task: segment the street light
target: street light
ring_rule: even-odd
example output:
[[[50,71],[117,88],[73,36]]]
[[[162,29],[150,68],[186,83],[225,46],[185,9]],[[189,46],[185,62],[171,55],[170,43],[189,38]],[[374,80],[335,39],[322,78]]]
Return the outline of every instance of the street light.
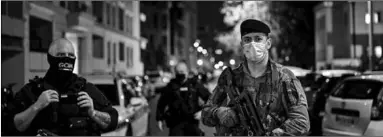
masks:
[[[140,13],[140,20],[143,22],[147,21],[146,20],[146,15],[144,13]]]
[[[380,46],[376,46],[375,49],[375,54],[377,58],[380,58],[382,55],[382,47]]]
[[[175,60],[170,60],[169,63],[172,67],[173,66],[176,64]]]
[[[205,49],[203,49],[202,52],[203,54],[207,54],[207,50]]]
[[[198,52],[202,52],[203,50],[203,48],[202,47],[198,47],[197,50]]]
[[[217,64],[215,64],[214,67],[215,69],[219,69],[220,66]]]
[[[202,59],[198,59],[197,62],[197,63],[199,66],[203,65],[203,60]]]
[[[219,61],[218,64],[219,66],[223,66],[225,64],[221,61]]]
[[[221,55],[222,53],[222,49],[218,49],[216,51],[215,49],[215,53],[218,55]]]
[[[233,59],[231,59],[230,62],[231,65],[235,65],[235,60]]]
[[[196,49],[199,45],[199,42],[195,41],[197,42],[193,42],[195,43],[193,44]]]

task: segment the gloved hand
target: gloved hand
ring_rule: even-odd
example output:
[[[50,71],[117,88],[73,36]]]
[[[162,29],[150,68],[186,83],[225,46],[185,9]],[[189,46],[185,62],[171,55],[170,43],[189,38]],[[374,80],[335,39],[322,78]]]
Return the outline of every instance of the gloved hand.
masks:
[[[219,107],[217,110],[216,115],[219,120],[220,125],[222,125],[228,127],[232,127],[238,123],[237,115],[236,114],[231,108],[225,107]]]

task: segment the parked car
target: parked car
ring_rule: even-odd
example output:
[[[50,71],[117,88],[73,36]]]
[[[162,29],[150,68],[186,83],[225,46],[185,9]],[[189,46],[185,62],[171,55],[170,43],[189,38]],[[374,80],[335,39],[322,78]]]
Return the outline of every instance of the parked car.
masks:
[[[136,92],[133,88],[129,89],[129,87],[133,81],[126,77],[112,73],[107,73],[103,74],[92,74],[82,75],[82,77],[86,78],[89,82],[93,83],[97,88],[103,92],[103,93],[112,104],[115,109],[117,110],[119,115],[118,120],[118,126],[116,130],[102,134],[102,136],[145,136],[147,131],[148,123],[148,118],[149,110],[147,100],[141,96],[137,96]]]
[[[379,136],[383,135],[383,129],[382,131],[383,123],[383,74],[379,74],[375,75],[364,75],[348,78],[341,82],[331,93],[326,103],[325,108],[325,114],[323,118],[322,131],[323,129],[323,135],[337,135],[360,136]]]
[[[360,74],[358,71],[348,70],[323,70],[321,71],[315,72],[321,75],[321,77],[317,79],[317,84],[321,86],[313,92],[312,93],[312,103],[312,107],[311,109],[314,115],[317,116],[322,117],[326,100],[329,94],[332,90],[339,82],[348,77],[352,76],[356,76]]]
[[[359,75],[359,72],[352,70],[322,70],[320,71],[312,72],[306,76],[306,81],[310,83],[309,90],[306,90],[306,95],[308,103],[309,109],[310,121],[311,127],[310,131],[310,135],[316,135],[314,136],[322,135],[321,124],[322,126],[322,120],[324,112],[324,108],[326,101],[327,98],[329,94],[336,85],[338,83],[347,77]]]

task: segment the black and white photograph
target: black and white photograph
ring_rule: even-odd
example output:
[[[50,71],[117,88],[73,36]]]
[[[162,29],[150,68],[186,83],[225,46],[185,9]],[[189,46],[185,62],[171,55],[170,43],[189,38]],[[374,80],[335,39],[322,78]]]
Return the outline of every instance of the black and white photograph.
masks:
[[[312,1],[178,1],[116,0],[50,1],[23,1],[1,0],[1,136],[383,136],[383,1]]]

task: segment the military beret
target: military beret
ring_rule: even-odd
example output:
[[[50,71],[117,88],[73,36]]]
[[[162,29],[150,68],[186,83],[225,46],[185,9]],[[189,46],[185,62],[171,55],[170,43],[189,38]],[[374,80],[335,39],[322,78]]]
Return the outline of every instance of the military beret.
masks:
[[[269,26],[262,22],[258,20],[253,19],[249,19],[247,20],[246,20],[242,22],[240,27],[241,37],[249,33],[253,33],[258,32],[263,33],[267,35],[269,34],[271,30],[270,30]]]

